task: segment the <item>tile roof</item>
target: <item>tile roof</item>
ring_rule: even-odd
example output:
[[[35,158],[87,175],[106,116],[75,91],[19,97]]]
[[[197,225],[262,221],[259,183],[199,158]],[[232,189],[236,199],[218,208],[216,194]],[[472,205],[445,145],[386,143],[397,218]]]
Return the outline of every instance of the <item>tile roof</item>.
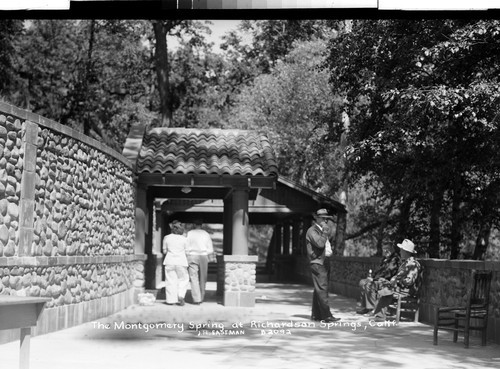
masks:
[[[257,176],[277,176],[278,172],[277,163],[271,146],[267,137],[263,132],[239,130],[206,129],[168,128],[153,128],[145,133],[139,155],[137,159],[137,173],[188,174],[246,175]]]

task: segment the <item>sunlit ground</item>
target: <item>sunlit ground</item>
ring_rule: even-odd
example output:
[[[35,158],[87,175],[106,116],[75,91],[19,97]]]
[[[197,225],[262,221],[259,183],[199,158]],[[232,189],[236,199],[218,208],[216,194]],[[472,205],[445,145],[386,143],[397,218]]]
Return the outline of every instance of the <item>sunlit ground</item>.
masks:
[[[438,347],[432,345],[432,327],[416,323],[404,322],[397,326],[391,323],[371,324],[367,317],[355,314],[355,300],[332,295],[331,304],[334,315],[343,318],[338,324],[329,326],[309,320],[310,313],[311,287],[299,285],[258,284],[257,301],[255,308],[228,308],[217,303],[214,290],[210,293],[208,301],[201,305],[168,306],[159,301],[153,306],[143,307],[135,305],[110,317],[77,327],[33,338],[31,344],[31,369],[84,368],[189,368],[198,367],[221,368],[441,368],[500,368],[500,346],[489,343],[486,347],[481,347],[479,338],[473,337],[470,349],[463,348],[463,338],[454,344],[449,333],[440,331]],[[17,368],[18,346],[18,342],[0,345],[1,368]],[[215,283],[210,283],[210,289],[215,290]]]

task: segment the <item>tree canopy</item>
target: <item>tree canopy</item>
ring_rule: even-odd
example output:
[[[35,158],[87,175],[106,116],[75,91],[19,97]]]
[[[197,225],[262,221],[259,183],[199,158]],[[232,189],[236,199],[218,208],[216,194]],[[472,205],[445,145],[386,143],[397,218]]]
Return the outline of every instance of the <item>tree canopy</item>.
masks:
[[[405,235],[416,238],[431,257],[447,256],[454,258],[471,251],[461,250],[464,229],[469,229],[479,236],[473,255],[477,258],[484,257],[484,232],[489,233],[493,224],[498,224],[498,183],[498,98],[499,41],[497,21],[433,20],[424,21],[394,20],[354,21],[350,29],[331,42],[330,66],[334,91],[344,94],[351,121],[349,136],[349,169],[354,181],[368,174],[381,185],[379,195],[393,200],[399,219],[398,227],[393,234],[396,239]]]
[[[328,196],[338,195],[347,201],[349,216],[346,227],[347,253],[354,254],[380,252],[384,243],[394,244],[404,238],[413,238],[422,253],[432,257],[480,259],[498,257],[500,216],[500,132],[499,115],[500,21],[492,19],[455,19],[275,20],[242,21],[239,28],[226,33],[218,54],[208,40],[210,22],[190,20],[3,20],[0,24],[0,93],[2,99],[50,118],[97,138],[120,152],[132,122],[143,121],[151,125],[259,129],[268,131],[276,152],[280,173]],[[176,48],[167,43],[168,37],[178,39]]]

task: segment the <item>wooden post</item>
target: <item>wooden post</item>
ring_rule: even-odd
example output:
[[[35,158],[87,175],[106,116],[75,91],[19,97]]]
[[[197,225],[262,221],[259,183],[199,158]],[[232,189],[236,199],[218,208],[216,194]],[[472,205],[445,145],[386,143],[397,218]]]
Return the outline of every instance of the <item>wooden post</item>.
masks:
[[[24,327],[20,329],[20,353],[19,368],[22,369],[29,369],[30,347],[31,331],[31,327]]]
[[[300,255],[300,230],[301,225],[300,220],[295,219],[293,222],[292,227],[292,254],[295,255]]]
[[[156,256],[153,250],[153,245],[154,237],[153,239],[154,223],[154,197],[150,195],[149,190],[146,197],[147,207],[147,225],[146,227],[147,231],[145,239],[145,252],[147,256],[145,272],[145,285],[146,289],[156,289]]]
[[[283,255],[290,255],[290,224],[289,222],[285,222],[283,228]]]
[[[283,227],[282,223],[277,223],[275,226],[275,255],[282,255],[282,233]]]
[[[233,207],[232,202],[232,195],[228,195],[224,200],[223,226],[223,255],[232,255],[232,233],[233,229],[232,224]]]
[[[232,255],[248,255],[248,238],[249,228],[248,205],[248,191],[245,189],[233,189],[232,224]]]

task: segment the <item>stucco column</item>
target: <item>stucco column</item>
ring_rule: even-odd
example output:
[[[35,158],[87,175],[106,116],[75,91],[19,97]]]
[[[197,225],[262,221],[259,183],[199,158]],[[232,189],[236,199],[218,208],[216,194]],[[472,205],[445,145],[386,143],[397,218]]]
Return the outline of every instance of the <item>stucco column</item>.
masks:
[[[284,224],[283,231],[283,255],[290,255],[290,224],[289,222],[285,222]]]
[[[248,242],[249,228],[248,205],[248,191],[244,189],[236,189],[233,191],[232,206],[232,255],[248,255]]]

